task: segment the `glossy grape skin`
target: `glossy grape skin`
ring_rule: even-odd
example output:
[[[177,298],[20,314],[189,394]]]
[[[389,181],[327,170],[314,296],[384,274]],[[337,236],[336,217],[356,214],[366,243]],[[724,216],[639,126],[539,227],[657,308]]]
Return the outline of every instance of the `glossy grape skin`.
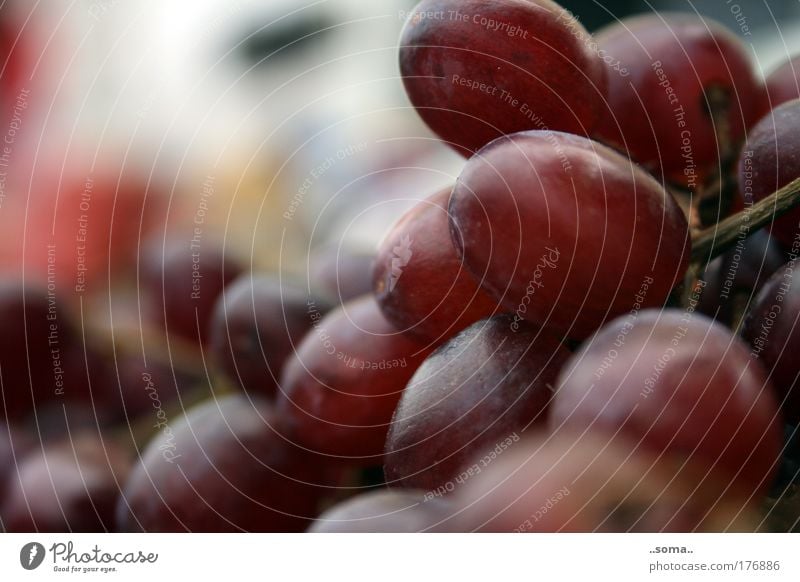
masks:
[[[440,343],[471,324],[492,314],[497,308],[497,303],[482,291],[479,284],[465,268],[458,256],[450,235],[447,207],[452,188],[447,188],[416,205],[397,222],[380,246],[373,271],[374,288],[378,303],[387,319],[399,329],[423,341]]]
[[[447,528],[443,523],[451,514],[451,506],[445,499],[435,498],[427,499],[425,491],[385,489],[362,494],[336,505],[319,516],[308,531],[312,533],[412,533],[436,531],[443,531]]]
[[[762,362],[777,392],[777,398],[787,419],[792,422],[800,422],[800,385],[797,379],[800,369],[797,356],[800,345],[800,326],[797,321],[800,316],[800,285],[796,281],[795,263],[788,263],[768,280],[752,304],[744,325],[742,334],[752,347],[751,353]]]
[[[69,439],[37,446],[24,456],[8,482],[8,490],[0,512],[7,532],[85,532],[114,531],[114,513],[120,489],[128,474],[129,462],[127,455],[108,440],[102,440],[92,434],[74,433]]]
[[[273,397],[276,393],[283,364],[294,351],[305,334],[311,329],[313,321],[310,314],[312,308],[323,314],[331,308],[326,300],[311,296],[301,287],[273,277],[245,274],[229,285],[218,299],[211,322],[210,349],[215,361],[231,380],[249,394]]]
[[[57,281],[60,285],[60,298],[66,298],[72,293],[85,300],[92,295],[99,296],[108,294],[108,284],[135,277],[138,243],[163,227],[168,191],[157,184],[157,179],[148,183],[147,174],[139,174],[122,160],[113,158],[98,160],[91,167],[83,164],[95,158],[95,152],[76,152],[78,159],[73,167],[64,168],[65,162],[60,158],[41,161],[34,170],[32,188],[41,194],[32,198],[24,259],[26,272],[35,271],[44,276],[48,266],[55,269]],[[48,249],[45,243],[52,243],[58,250],[54,266],[48,264]]]
[[[624,151],[654,174],[694,191],[719,169],[720,155],[726,153],[717,141],[717,131],[727,131],[731,152],[743,140],[746,129],[756,121],[762,110],[765,93],[746,46],[728,29],[710,19],[691,14],[659,13],[631,17],[612,24],[596,33],[597,44],[604,53],[620,61],[629,75],[609,73],[608,112],[602,116],[596,133],[602,140]],[[719,112],[720,118],[716,128],[708,110],[716,89],[729,100],[727,110]],[[677,111],[682,106],[684,116]]]
[[[558,337],[523,321],[516,323],[512,316],[504,315],[477,322],[447,342],[421,365],[405,390],[396,411],[387,437],[384,467],[388,484],[433,491],[453,480],[474,461],[478,452],[515,442],[530,427],[546,424],[548,407],[559,371],[570,355]]]
[[[403,390],[418,366],[430,352],[429,348],[416,342],[397,331],[383,316],[373,297],[367,296],[344,305],[323,317],[316,317],[314,326],[285,365],[281,381],[281,395],[278,401],[279,408],[290,421],[299,442],[315,452],[342,458],[352,463],[375,464],[380,462],[390,421]]]
[[[278,433],[277,415],[265,402],[242,395],[233,395],[197,405],[171,424],[171,431],[163,431],[151,441],[133,470],[117,508],[118,526],[123,531],[159,531],[228,532],[243,531],[280,532],[303,531],[316,513],[316,505],[322,490],[317,485],[318,468],[312,459]]]
[[[658,458],[636,448],[632,443],[593,431],[583,435],[568,432],[525,439],[505,452],[456,492],[452,501],[459,513],[454,526],[460,531],[507,532],[683,532],[755,531],[758,523],[754,510],[746,500],[726,494],[723,483],[708,478],[698,489],[692,468],[683,466],[679,459]]]
[[[488,3],[481,0],[423,0],[414,10],[403,31],[400,43],[400,68],[407,94],[423,120],[447,143],[467,156],[501,135],[528,129],[545,128],[587,135],[596,123],[602,106],[606,82],[606,70],[600,58],[587,47],[588,34],[581,24],[551,0],[498,0]],[[516,27],[489,30],[481,18]],[[468,18],[450,17],[456,12]]]
[[[193,248],[187,240],[170,240],[165,243],[154,239],[147,244],[141,260],[141,277],[143,292],[150,302],[150,309],[153,320],[164,327],[168,332],[196,342],[205,341],[215,304],[223,288],[243,271],[235,260],[226,254],[221,247],[209,241],[203,241],[199,248]]]
[[[313,251],[310,256],[308,265],[310,286],[315,294],[336,300],[340,303],[345,303],[371,292],[372,288],[372,273],[373,263],[375,259],[374,255],[352,248],[340,245],[327,245]]]
[[[745,314],[739,312],[761,288],[771,275],[781,267],[785,260],[783,253],[776,240],[764,230],[759,230],[743,241],[738,241],[734,247],[710,263],[706,268],[702,277],[706,285],[702,291],[702,295],[698,307],[698,311],[734,328],[739,324],[738,318]]]
[[[798,81],[798,72],[800,72],[800,56],[794,56],[772,71],[766,78],[766,86],[769,97],[769,105],[770,109],[775,108],[784,103],[800,98],[800,81]],[[763,112],[766,116],[767,111]]]
[[[451,232],[457,248],[471,272],[494,297],[501,298],[507,311],[577,340],[587,336],[608,319],[630,310],[646,283],[642,306],[661,306],[676,283],[681,280],[688,263],[690,242],[686,219],[673,198],[645,172],[605,146],[581,137],[533,130],[498,139],[467,162],[454,189],[449,205]]]
[[[757,123],[749,133],[739,161],[739,183],[740,193],[746,202],[756,202],[761,200],[800,176],[800,158],[796,153],[800,147],[800,100],[794,100],[779,106]],[[797,246],[795,239],[800,231],[800,209],[795,208],[773,222],[770,228],[772,235],[787,247]]]
[[[721,325],[700,314],[671,309],[661,311],[652,309],[640,312],[635,318],[624,316],[608,324],[582,348],[562,370],[551,410],[551,428],[558,429],[618,431],[656,453],[668,452],[725,475],[732,487],[746,495],[763,493],[768,489],[780,455],[780,419],[771,386],[760,364],[751,358],[745,345]]]

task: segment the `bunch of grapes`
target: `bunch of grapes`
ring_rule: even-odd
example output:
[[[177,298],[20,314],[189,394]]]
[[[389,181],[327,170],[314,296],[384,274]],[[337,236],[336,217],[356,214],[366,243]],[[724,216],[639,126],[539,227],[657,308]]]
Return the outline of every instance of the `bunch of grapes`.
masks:
[[[764,81],[745,45],[721,25],[692,14],[654,14],[622,20],[591,36],[574,16],[550,0],[424,0],[412,11],[401,37],[399,55],[403,83],[415,110],[442,142],[466,157],[454,184],[432,194],[399,219],[371,259],[348,253],[311,258],[306,282],[247,271],[217,246],[197,256],[161,237],[143,251],[137,275],[148,297],[136,316],[150,318],[153,337],[149,362],[120,353],[88,352],[80,329],[59,316],[60,365],[74,408],[54,397],[51,308],[46,287],[4,284],[0,289],[0,356],[5,424],[0,424],[0,521],[8,531],[278,531],[357,532],[478,531],[727,531],[792,530],[800,527],[800,463],[795,428],[800,420],[800,285],[793,276],[800,245],[800,93],[791,60]],[[160,430],[145,443],[134,420],[152,413],[156,399]],[[55,402],[55,428],[45,439],[39,426],[44,410]],[[141,398],[142,381],[163,388],[157,397]],[[79,427],[79,448],[68,448]],[[218,394],[211,376],[227,385]]]

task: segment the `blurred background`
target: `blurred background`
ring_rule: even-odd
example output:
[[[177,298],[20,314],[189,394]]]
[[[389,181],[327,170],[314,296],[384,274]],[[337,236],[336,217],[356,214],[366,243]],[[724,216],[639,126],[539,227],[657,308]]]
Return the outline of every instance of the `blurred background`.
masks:
[[[61,241],[55,268],[74,278],[73,248],[88,177],[93,181],[91,213],[114,217],[115,230],[107,237],[96,219],[87,260],[89,279],[106,274],[106,248],[123,253],[154,232],[190,238],[195,221],[202,217],[202,235],[219,240],[259,268],[281,267],[301,274],[310,246],[340,244],[371,249],[389,224],[415,200],[452,180],[462,162],[435,142],[409,106],[397,74],[396,42],[411,0],[390,0],[374,3],[352,0],[194,0],[85,0],[74,2],[6,0],[0,11],[0,58],[7,115],[12,116],[20,94],[24,101],[3,183],[1,264],[4,270],[21,268],[20,258],[27,257],[28,277],[47,264],[46,244]],[[570,0],[563,3],[591,30],[631,13],[655,10],[695,10],[721,21],[749,43],[763,71],[797,50],[799,2]]]

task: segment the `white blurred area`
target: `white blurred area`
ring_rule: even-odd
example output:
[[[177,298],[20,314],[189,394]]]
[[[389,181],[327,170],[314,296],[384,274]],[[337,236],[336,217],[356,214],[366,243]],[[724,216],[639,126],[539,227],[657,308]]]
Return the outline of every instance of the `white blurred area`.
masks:
[[[21,82],[32,91],[24,117],[24,141],[15,145],[14,195],[19,199],[46,198],[59,189],[59,208],[75,188],[66,182],[84,183],[87,175],[108,172],[113,179],[147,181],[149,197],[158,190],[165,197],[171,232],[190,228],[201,212],[205,236],[225,239],[226,245],[261,269],[278,265],[301,272],[308,246],[342,241],[369,248],[412,202],[453,181],[463,161],[435,140],[410,108],[398,77],[397,42],[410,1],[319,0],[83,0],[75,2],[18,0],[4,3],[2,20],[14,20],[19,37],[14,50],[29,52],[25,70],[32,74]],[[70,214],[57,211],[54,223]]]
[[[81,194],[88,176],[95,178],[93,209],[104,203],[124,224],[114,224],[113,236],[119,246],[134,247],[153,229],[156,236],[189,237],[199,216],[205,238],[217,238],[258,268],[303,272],[310,245],[345,244],[371,250],[394,220],[417,200],[454,181],[464,161],[437,142],[410,107],[398,77],[397,44],[404,17],[416,0],[89,0],[5,0],[0,11],[5,56],[3,89],[12,101],[21,89],[30,90],[12,155],[13,174],[6,180],[0,207],[0,269],[13,265],[43,239],[74,241]],[[745,38],[764,72],[800,49],[800,27],[785,4],[771,16],[760,2],[738,2],[749,25],[760,21]],[[713,2],[714,16],[734,30],[739,23],[728,2]],[[147,222],[136,198],[146,192],[148,208],[168,217],[168,229],[157,220]],[[9,71],[16,71],[16,80],[8,84]],[[60,261],[67,271],[75,271],[68,261]]]

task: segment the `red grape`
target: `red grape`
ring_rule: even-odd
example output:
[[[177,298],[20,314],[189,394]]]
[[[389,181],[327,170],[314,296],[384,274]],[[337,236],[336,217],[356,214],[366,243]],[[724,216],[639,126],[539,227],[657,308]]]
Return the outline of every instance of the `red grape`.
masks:
[[[722,326],[703,316],[689,311],[667,310],[648,310],[620,318],[606,326],[582,348],[562,371],[551,411],[551,427],[567,426],[575,430],[618,431],[657,453],[668,452],[725,475],[733,488],[746,494],[764,492],[770,485],[780,451],[780,422],[771,387],[758,363],[751,359],[744,345]]]
[[[299,443],[320,453],[344,457],[364,463],[379,462],[392,414],[408,381],[430,350],[400,333],[383,316],[373,297],[369,296],[346,304],[325,316],[311,312],[314,326],[284,367],[281,383],[282,390],[279,405],[292,421]]]
[[[148,183],[143,176],[124,166],[124,161],[112,158],[96,161],[94,168],[86,167],[85,162],[95,157],[94,152],[79,152],[75,156],[84,156],[64,173],[65,159],[48,160],[51,166],[43,165],[44,170],[34,169],[32,188],[38,193],[31,197],[27,240],[24,254],[25,268],[44,274],[48,267],[55,272],[62,289],[62,297],[74,293],[75,299],[107,294],[110,282],[128,281],[136,266],[137,242],[158,229],[165,216],[166,196],[163,189],[155,181]],[[57,250],[57,260],[53,262],[47,245],[52,244]]]
[[[275,431],[276,414],[264,403],[238,394],[199,405],[162,432],[149,444],[125,485],[124,494],[117,508],[118,523],[122,530],[219,532],[242,531],[301,531],[315,515],[320,490],[314,486],[317,472],[310,459]]]
[[[560,369],[570,354],[558,338],[525,322],[515,322],[511,316],[504,315],[475,323],[445,344],[422,364],[405,390],[395,413],[386,443],[385,471],[388,483],[434,491],[459,476],[482,450],[497,447],[504,449],[516,442],[528,427],[545,423],[554,385]]]
[[[243,275],[224,290],[218,301],[212,318],[210,336],[210,349],[215,359],[225,373],[247,392],[271,397],[276,393],[281,370],[283,365],[302,338],[312,328],[311,307],[322,314],[329,309],[328,303],[321,299],[312,297],[300,287],[268,276]]]
[[[761,200],[800,176],[800,158],[796,154],[800,146],[800,100],[793,100],[778,107],[756,124],[750,132],[739,162],[739,186],[741,194],[747,204]],[[771,227],[771,232],[781,243],[797,252],[800,247],[800,208],[795,208],[774,222]]]
[[[718,170],[720,159],[732,155],[748,127],[756,121],[761,112],[765,93],[745,45],[725,27],[709,19],[692,14],[659,14],[636,16],[616,22],[597,33],[597,42],[604,53],[620,61],[628,75],[609,74],[608,105],[611,113],[603,116],[597,132],[603,140],[627,152],[650,171],[691,190],[697,189]]]
[[[0,510],[0,516],[8,532],[83,532],[114,531],[114,513],[120,489],[128,472],[129,464],[127,456],[112,443],[89,434],[78,434],[69,440],[46,445],[27,454],[9,480],[7,494]]]
[[[672,197],[654,180],[634,164],[608,148],[585,138],[552,132],[532,131],[497,139],[466,163],[451,197],[449,210],[453,239],[468,268],[511,313],[577,339],[587,336],[606,320],[629,310],[637,302],[644,306],[661,306],[687,268],[690,244],[687,221]]]
[[[386,318],[400,330],[424,341],[440,343],[469,325],[492,314],[497,307],[497,303],[484,293],[477,282],[463,267],[450,236],[447,206],[452,188],[446,188],[415,206],[399,220],[383,241],[377,255],[373,277],[377,300]]]
[[[423,0],[413,11],[402,34],[400,49],[400,68],[407,93],[423,120],[444,140],[463,153],[471,153],[503,134],[529,129],[550,129],[587,135],[598,120],[605,92],[606,72],[602,61],[588,46],[589,35],[580,23],[565,10],[550,0],[498,0],[488,3],[481,0]]]
[[[521,442],[460,489],[453,502],[458,511],[458,527],[460,531],[520,532],[622,532],[754,531],[757,523],[754,512],[741,499],[721,497],[719,484],[710,482],[700,489],[694,488],[694,479],[683,479],[689,472],[677,468],[671,459],[655,459],[621,439],[598,438],[596,432],[578,436],[566,432],[550,437],[541,436]]]
[[[790,262],[771,277],[756,298],[752,305],[744,324],[743,335],[752,347],[751,354],[763,363],[776,390],[785,416],[792,422],[800,422],[800,384],[797,379],[800,372],[797,356],[800,344],[800,284],[795,281],[795,262]]]
[[[380,490],[360,495],[339,504],[328,510],[317,519],[308,531],[315,533],[413,533],[429,531],[444,531],[442,523],[450,516],[450,504],[442,499],[427,499],[423,491],[403,490]]]

